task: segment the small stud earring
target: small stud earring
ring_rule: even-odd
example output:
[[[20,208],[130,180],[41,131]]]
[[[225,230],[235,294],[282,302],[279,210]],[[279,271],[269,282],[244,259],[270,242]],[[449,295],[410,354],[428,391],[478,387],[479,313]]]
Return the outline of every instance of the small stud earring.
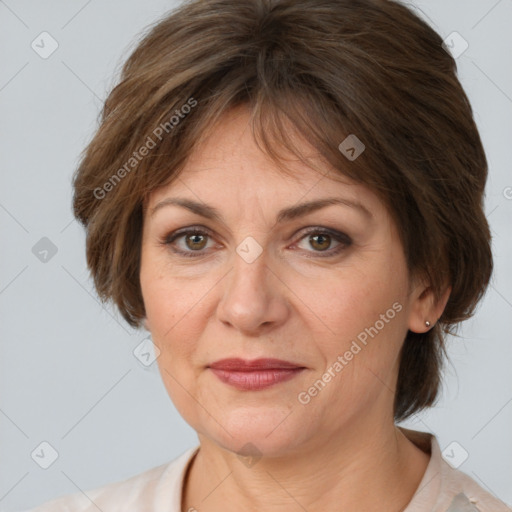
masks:
[[[429,321],[425,321],[425,325],[428,327],[430,327],[430,325],[431,325]]]

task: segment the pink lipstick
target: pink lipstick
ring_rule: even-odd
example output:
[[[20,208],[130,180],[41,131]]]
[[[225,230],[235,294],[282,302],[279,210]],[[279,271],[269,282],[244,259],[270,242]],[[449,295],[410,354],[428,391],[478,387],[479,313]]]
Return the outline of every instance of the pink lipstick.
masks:
[[[241,390],[250,390],[254,391],[268,388],[278,383],[284,382],[293,378],[305,368],[294,363],[277,359],[263,358],[250,361],[237,358],[230,358],[214,362],[209,367],[212,371],[221,381]]]

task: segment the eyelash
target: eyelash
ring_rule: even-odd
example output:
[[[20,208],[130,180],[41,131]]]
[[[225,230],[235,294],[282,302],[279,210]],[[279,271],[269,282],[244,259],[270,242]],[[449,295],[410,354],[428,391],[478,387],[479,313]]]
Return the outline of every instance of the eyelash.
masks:
[[[306,232],[299,240],[299,242],[309,235],[314,234],[328,235],[340,243],[340,246],[333,250],[319,251],[313,251],[314,253],[318,253],[318,256],[313,256],[313,258],[318,257],[323,258],[336,256],[349,247],[353,243],[349,236],[341,232],[327,228],[313,227]],[[186,235],[205,235],[212,237],[211,232],[205,228],[192,227],[176,231],[166,236],[164,240],[160,243],[165,246],[170,246],[172,251],[176,254],[191,258],[197,258],[205,255],[205,253],[201,251],[184,251],[172,247],[173,243],[178,239]]]

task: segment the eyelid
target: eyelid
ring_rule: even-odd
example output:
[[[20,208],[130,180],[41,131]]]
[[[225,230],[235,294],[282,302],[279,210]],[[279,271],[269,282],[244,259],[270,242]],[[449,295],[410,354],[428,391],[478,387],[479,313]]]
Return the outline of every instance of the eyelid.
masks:
[[[324,251],[304,251],[310,253],[316,256],[307,256],[310,258],[333,257],[339,254],[353,244],[352,238],[347,234],[336,229],[322,226],[313,226],[315,225],[302,228],[294,233],[293,238],[299,233],[303,233],[294,245],[301,242],[305,238],[312,233],[319,234],[326,234],[336,241],[340,246],[334,249],[328,249]],[[186,235],[195,234],[205,235],[213,239],[215,236],[212,230],[202,225],[191,225],[176,230],[164,236],[160,243],[165,246],[171,246],[179,238]],[[182,255],[188,255],[184,257],[197,257],[206,256],[208,253],[203,250],[199,251],[185,251],[178,249],[171,249],[175,254]],[[195,252],[198,256],[193,256]]]
[[[205,234],[214,239],[214,232],[208,228],[204,226],[200,225],[190,225],[192,226],[187,226],[176,230],[166,234],[163,238],[163,242],[168,242],[173,241],[177,238],[182,235],[195,233],[201,234]]]
[[[311,234],[325,234],[331,237],[334,241],[338,242],[338,246],[324,251],[318,251],[310,250],[305,252],[310,255],[305,258],[327,258],[331,257],[333,258],[339,255],[347,249],[353,244],[352,238],[348,235],[336,229],[319,226],[309,226],[305,231],[299,230],[302,234],[298,240],[298,241],[293,244],[295,245],[301,242]]]
[[[310,227],[303,228],[297,232],[299,233],[302,232],[301,240],[306,236],[311,233],[318,233],[327,234],[337,239],[344,239],[346,243],[352,243],[351,237],[345,233],[336,229],[320,226],[310,226]]]

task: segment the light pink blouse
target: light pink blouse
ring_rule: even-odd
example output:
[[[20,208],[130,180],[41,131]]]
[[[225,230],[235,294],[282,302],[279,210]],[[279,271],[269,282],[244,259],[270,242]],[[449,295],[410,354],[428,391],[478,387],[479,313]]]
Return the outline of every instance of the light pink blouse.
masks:
[[[125,480],[105,485],[95,489],[58,498],[48,502],[28,512],[113,512],[181,512],[181,503],[183,480],[188,466],[200,446],[196,446],[169,463],[156,467]],[[412,499],[404,512],[512,512],[511,508],[481,487],[476,481],[461,471],[452,467],[443,457],[436,437],[432,434],[407,429],[400,427],[403,433],[422,450],[432,455],[424,475]]]

